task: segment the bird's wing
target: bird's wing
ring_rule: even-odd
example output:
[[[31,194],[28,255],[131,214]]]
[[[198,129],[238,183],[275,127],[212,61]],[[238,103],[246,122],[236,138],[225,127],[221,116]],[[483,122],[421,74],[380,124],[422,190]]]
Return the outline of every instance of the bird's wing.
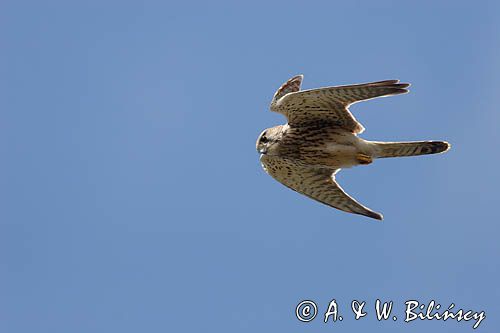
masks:
[[[322,168],[314,168],[306,166],[292,160],[282,158],[274,156],[262,155],[260,160],[265,171],[275,179],[291,189],[329,206],[348,212],[367,216],[375,219],[382,220],[382,215],[360,204],[342,190],[335,180],[334,172],[330,169]]]
[[[336,126],[357,134],[362,132],[364,128],[354,117],[348,109],[350,105],[357,102],[374,98],[407,93],[409,84],[405,83],[399,83],[399,80],[390,80],[346,86],[327,87],[316,89],[299,91],[303,76],[299,75],[292,78],[279,88],[272,101],[270,107],[271,111],[277,112],[286,116],[291,126],[321,125]]]

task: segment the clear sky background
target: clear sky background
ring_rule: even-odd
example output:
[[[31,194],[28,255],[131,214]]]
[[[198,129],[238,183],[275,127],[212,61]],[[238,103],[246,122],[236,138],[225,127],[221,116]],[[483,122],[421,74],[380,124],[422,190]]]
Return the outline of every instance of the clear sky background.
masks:
[[[487,312],[478,332],[492,332],[500,328],[499,194],[500,6],[492,1],[427,1],[417,2],[385,1],[181,2],[79,1],[1,1],[0,8],[0,332],[10,332],[471,332],[473,323],[426,321],[404,323],[404,301],[413,299]],[[412,84],[410,94],[356,104],[351,110],[367,129],[361,137],[374,140],[446,139],[453,147],[444,155],[380,160],[371,165],[342,171],[337,179],[350,194],[385,216],[383,223],[334,210],[299,195],[276,182],[261,169],[254,143],[262,129],[286,122],[282,116],[267,111],[274,91],[290,76],[304,74],[303,88],[355,83],[398,78]],[[313,299],[321,312],[311,324],[300,323],[294,316],[295,307],[302,299]],[[373,311],[375,299],[392,300],[397,321],[377,322]],[[324,324],[321,317],[331,299],[338,301],[344,321]],[[356,322],[348,306],[353,299],[367,302],[368,317]]]

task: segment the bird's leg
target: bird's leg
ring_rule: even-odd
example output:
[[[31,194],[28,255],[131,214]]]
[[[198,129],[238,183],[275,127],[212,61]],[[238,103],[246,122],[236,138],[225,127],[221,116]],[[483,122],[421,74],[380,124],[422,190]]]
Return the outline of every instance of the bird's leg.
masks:
[[[360,164],[364,165],[372,163],[373,161],[372,157],[362,153],[357,153],[356,155],[356,159],[359,163]]]

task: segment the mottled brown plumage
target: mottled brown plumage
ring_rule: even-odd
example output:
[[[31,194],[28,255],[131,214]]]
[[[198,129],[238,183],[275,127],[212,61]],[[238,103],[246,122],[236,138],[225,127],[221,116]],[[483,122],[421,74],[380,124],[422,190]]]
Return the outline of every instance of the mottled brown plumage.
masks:
[[[335,208],[348,212],[362,215],[381,220],[382,215],[371,210],[357,202],[343,191],[341,187],[336,183],[334,174],[342,168],[371,163],[374,158],[409,156],[440,153],[449,149],[449,144],[441,141],[401,142],[388,143],[367,141],[356,136],[365,129],[354,117],[348,109],[351,104],[368,99],[407,93],[409,84],[401,83],[397,80],[391,80],[347,86],[330,87],[299,91],[303,76],[299,75],[292,78],[279,88],[272,99],[270,110],[287,116],[288,123],[271,128],[262,132],[257,141],[257,149],[261,154],[261,163],[268,174],[288,187],[313,199]]]

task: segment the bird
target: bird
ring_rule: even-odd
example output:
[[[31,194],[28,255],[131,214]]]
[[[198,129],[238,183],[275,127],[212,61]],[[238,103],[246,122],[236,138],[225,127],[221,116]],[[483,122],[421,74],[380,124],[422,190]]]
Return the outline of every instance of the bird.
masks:
[[[339,170],[360,165],[368,165],[378,158],[401,157],[442,153],[449,150],[450,144],[445,141],[383,142],[365,140],[358,136],[365,128],[359,123],[349,110],[350,105],[365,100],[408,93],[409,83],[402,83],[398,80],[389,80],[350,85],[325,87],[316,89],[300,90],[304,75],[297,75],[285,82],[275,93],[270,104],[270,110],[285,115],[288,123],[263,130],[257,140],[256,145],[262,167],[270,176],[287,187],[312,199],[337,209],[350,213],[363,215],[378,220],[383,220],[383,215],[361,204],[347,194],[337,182],[335,176]]]

